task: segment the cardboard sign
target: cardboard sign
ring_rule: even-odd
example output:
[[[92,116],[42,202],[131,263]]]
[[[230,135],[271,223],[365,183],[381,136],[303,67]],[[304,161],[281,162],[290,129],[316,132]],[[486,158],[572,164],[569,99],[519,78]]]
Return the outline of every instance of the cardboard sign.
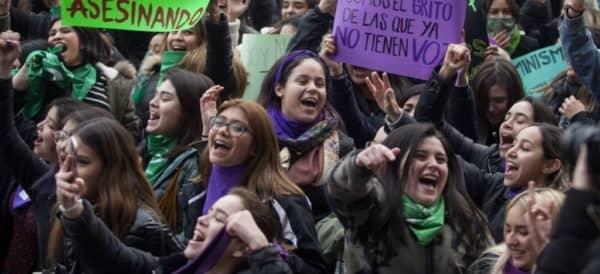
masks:
[[[189,29],[196,25],[201,18],[208,4],[209,0],[61,0],[61,18],[63,25],[112,29],[158,32],[165,32]]]
[[[338,0],[334,26],[334,33],[338,52],[335,58],[338,61],[386,72],[422,79],[427,79],[435,66],[442,62],[448,43],[459,43],[466,10],[466,1],[462,0]]]
[[[515,59],[512,62],[519,73],[521,77],[524,87],[527,96],[531,96],[535,97],[541,95],[539,92],[542,88],[548,84],[561,72],[567,68],[566,60],[560,45],[558,43],[557,45],[546,47]]]
[[[288,35],[256,34],[244,34],[242,38],[241,51],[241,60],[249,74],[249,83],[242,98],[250,100],[257,100],[263,80],[274,63],[286,53],[287,46],[292,37]]]

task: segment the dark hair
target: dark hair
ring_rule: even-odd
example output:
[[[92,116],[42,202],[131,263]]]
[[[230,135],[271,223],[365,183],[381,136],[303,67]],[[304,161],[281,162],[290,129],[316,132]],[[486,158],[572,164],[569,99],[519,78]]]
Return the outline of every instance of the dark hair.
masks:
[[[283,56],[272,66],[262,83],[260,93],[257,102],[264,107],[267,107],[272,104],[280,107],[281,101],[279,97],[274,95],[274,89],[276,85],[285,85],[292,71],[306,59],[311,59],[317,61],[321,66],[324,72],[326,86],[328,86],[329,80],[329,69],[325,62],[319,57],[315,55],[312,56],[308,55],[302,55],[297,57],[290,61],[288,57],[295,52],[291,52]],[[279,81],[275,80],[282,64],[284,65],[279,78]],[[286,65],[282,63],[287,62]]]
[[[508,61],[499,58],[495,58],[484,62],[479,66],[478,70],[474,76],[472,83],[476,105],[476,109],[478,117],[478,126],[480,130],[480,139],[485,142],[484,138],[487,137],[487,133],[491,127],[497,127],[500,125],[491,125],[487,119],[486,114],[489,103],[489,93],[492,87],[499,86],[503,88],[507,91],[508,102],[507,106],[511,106],[524,96],[524,90],[520,76],[513,65]]]
[[[555,125],[550,124],[546,123],[535,123],[532,125],[539,129],[542,139],[543,155],[545,159],[560,159],[562,164],[561,149],[561,141],[563,130]],[[566,177],[564,173],[563,166],[561,164],[561,168],[557,171],[549,175],[547,182],[550,182],[546,187],[551,187],[555,189],[561,190],[565,189],[566,183]]]
[[[80,124],[86,121],[98,118],[102,118],[115,119],[112,113],[108,112],[108,111],[98,107],[92,106],[87,106],[86,108],[73,112],[68,115],[61,120],[61,124],[64,126],[69,120],[77,124]]]
[[[167,73],[165,79],[170,81],[174,88],[181,106],[182,120],[180,128],[181,130],[177,135],[177,140],[176,145],[169,153],[169,157],[173,158],[177,156],[186,149],[193,142],[200,139],[202,133],[201,116],[200,109],[198,104],[201,97],[207,89],[215,84],[210,78],[203,74],[190,72],[190,71],[178,68],[175,68]]]
[[[237,196],[241,199],[245,209],[249,211],[260,230],[263,232],[267,240],[274,240],[279,234],[279,223],[273,212],[268,204],[265,204],[269,201],[262,201],[257,195],[257,194],[243,187],[235,187],[230,190],[228,194]]]
[[[299,28],[301,16],[293,16],[285,19],[283,19],[276,23],[273,27],[274,27],[274,31],[272,33],[278,34],[280,33],[282,28],[287,25],[290,25],[297,29]]]
[[[515,21],[515,22],[519,23],[519,7],[518,3],[514,0],[505,0],[507,3],[509,7],[511,14],[511,15]],[[494,0],[486,0],[484,4],[484,8],[486,19],[488,14]]]
[[[485,218],[472,201],[467,193],[464,183],[463,174],[458,160],[449,144],[439,131],[431,124],[411,124],[397,129],[389,134],[382,144],[390,148],[396,147],[400,149],[400,155],[386,166],[382,181],[384,193],[384,210],[388,210],[388,217],[386,222],[382,227],[383,231],[372,231],[369,235],[382,235],[384,243],[393,243],[389,239],[397,237],[398,232],[406,228],[406,223],[403,221],[399,223],[393,223],[397,220],[403,220],[403,206],[401,197],[404,193],[405,186],[411,163],[415,155],[416,148],[428,137],[433,137],[441,141],[447,156],[448,174],[447,183],[442,193],[445,203],[447,223],[458,235],[465,235],[461,239],[464,243],[466,253],[464,259],[465,263],[475,260],[483,250],[487,247],[489,232]],[[389,259],[393,254],[395,246],[386,246],[384,250],[384,256]]]
[[[545,123],[553,125],[557,125],[557,122],[551,108],[545,104],[534,100],[533,98],[527,96],[522,98],[518,101],[516,103],[524,101],[529,103],[532,107],[533,113],[533,119],[534,123]]]
[[[98,62],[104,62],[109,60],[111,55],[111,46],[107,42],[101,35],[101,33],[98,29],[82,27],[72,27],[78,37],[80,45],[80,49],[83,59],[83,63],[94,64]],[[50,23],[50,27],[51,26],[61,19],[56,19]]]
[[[396,93],[396,98],[400,107],[404,107],[402,106],[411,98],[417,95],[420,95],[423,90],[425,89],[426,85],[426,84],[421,83],[423,84],[418,84],[414,85],[409,88],[400,96],[397,95],[400,93]]]
[[[60,129],[64,126],[65,118],[69,115],[73,113],[90,107],[90,106],[82,102],[70,97],[62,97],[54,100],[49,104],[47,109],[50,110],[50,108],[55,107],[57,111],[57,124],[55,128]]]

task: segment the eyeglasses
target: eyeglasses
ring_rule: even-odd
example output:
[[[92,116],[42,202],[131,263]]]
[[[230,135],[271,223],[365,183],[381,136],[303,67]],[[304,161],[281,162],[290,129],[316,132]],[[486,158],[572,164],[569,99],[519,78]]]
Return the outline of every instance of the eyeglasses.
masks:
[[[70,137],[70,134],[67,132],[63,130],[58,130],[54,131],[54,139],[55,143],[56,143],[64,141]]]
[[[250,131],[246,125],[245,125],[241,122],[237,121],[233,121],[228,123],[226,118],[222,116],[213,116],[212,118],[211,116],[209,123],[210,129],[219,129],[223,127],[227,127],[228,132],[234,137],[238,137],[245,133]]]

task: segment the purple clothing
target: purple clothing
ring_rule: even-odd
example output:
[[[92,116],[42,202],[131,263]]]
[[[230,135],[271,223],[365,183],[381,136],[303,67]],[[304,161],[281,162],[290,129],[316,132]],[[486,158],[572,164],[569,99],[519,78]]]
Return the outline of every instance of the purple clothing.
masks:
[[[316,124],[320,120],[318,119],[309,123],[298,122],[287,119],[277,106],[269,106],[268,113],[271,119],[278,140],[289,140],[297,138]]]
[[[243,164],[229,167],[223,167],[215,165],[212,165],[211,173],[207,188],[206,199],[203,208],[203,215],[207,214],[208,211],[213,204],[220,198],[228,193],[230,189],[234,187],[239,185],[243,175],[246,166]]]
[[[504,274],[528,274],[531,272],[527,271],[523,271],[514,266],[512,262],[512,259],[510,259],[507,263],[504,269]]]

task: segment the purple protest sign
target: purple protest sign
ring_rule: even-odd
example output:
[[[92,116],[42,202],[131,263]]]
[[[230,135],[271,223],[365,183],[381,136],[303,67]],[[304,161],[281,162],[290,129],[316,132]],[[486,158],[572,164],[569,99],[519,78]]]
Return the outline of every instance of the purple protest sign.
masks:
[[[334,32],[337,48],[337,54],[335,60],[363,67],[421,79],[427,79],[435,66],[439,65],[443,60],[448,43],[456,43],[460,41],[466,8],[466,0],[338,0],[334,24]]]

